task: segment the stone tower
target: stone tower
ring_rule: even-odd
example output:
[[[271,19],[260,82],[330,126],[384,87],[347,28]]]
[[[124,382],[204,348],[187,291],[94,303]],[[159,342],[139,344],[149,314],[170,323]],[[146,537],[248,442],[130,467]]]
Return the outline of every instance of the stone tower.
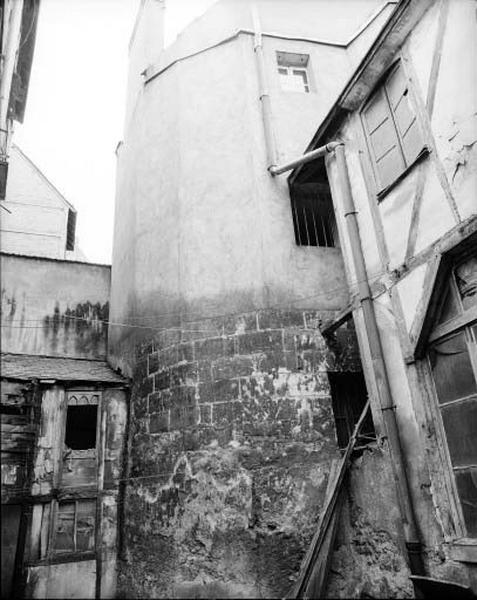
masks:
[[[256,56],[257,27],[261,27],[266,83],[271,101],[274,138],[281,162],[299,155],[381,27],[392,6],[379,1],[263,0],[256,2],[259,21],[252,19],[251,1],[221,0],[191,24],[170,47],[156,53],[161,36],[151,32],[145,9],[154,10],[159,23],[163,14],[159,0],[146,1],[133,38],[125,136],[119,149],[109,348],[111,362],[133,378],[125,539],[129,560],[122,562],[119,585],[128,593],[157,597],[284,597],[296,575],[324,500],[331,461],[339,457],[328,373],[360,371],[351,330],[346,327],[330,349],[320,333],[319,324],[335,315],[348,301],[339,241],[331,220],[321,226],[324,232],[303,240],[301,234],[308,226],[291,200],[286,178],[272,178],[268,172]]]

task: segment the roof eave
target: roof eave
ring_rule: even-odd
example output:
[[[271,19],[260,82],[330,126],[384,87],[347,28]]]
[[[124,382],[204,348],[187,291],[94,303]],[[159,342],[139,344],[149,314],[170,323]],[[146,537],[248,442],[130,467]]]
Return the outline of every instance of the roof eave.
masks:
[[[322,122],[305,151],[309,152],[329,141],[336,132],[346,115],[359,107],[375,86],[384,72],[391,64],[398,50],[414,27],[433,3],[433,0],[400,0],[386,22],[378,36],[347,83],[336,101]],[[304,166],[300,166],[290,173],[288,180],[291,184],[296,180]]]

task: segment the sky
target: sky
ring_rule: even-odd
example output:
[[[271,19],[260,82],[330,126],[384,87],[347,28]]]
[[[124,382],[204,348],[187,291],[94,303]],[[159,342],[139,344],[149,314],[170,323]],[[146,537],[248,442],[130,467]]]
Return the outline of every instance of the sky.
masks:
[[[37,36],[24,123],[16,126],[13,140],[30,158],[78,211],[77,228],[77,241],[87,260],[92,262],[111,263],[116,167],[115,147],[122,138],[127,72],[127,49],[140,0],[41,0]],[[215,0],[167,0],[166,15],[166,45],[170,43],[187,24],[202,13]]]

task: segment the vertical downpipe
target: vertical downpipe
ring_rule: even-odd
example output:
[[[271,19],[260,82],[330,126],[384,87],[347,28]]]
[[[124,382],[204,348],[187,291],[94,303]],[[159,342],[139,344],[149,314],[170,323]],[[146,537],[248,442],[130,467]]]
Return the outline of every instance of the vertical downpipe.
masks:
[[[422,546],[419,538],[404,457],[395,411],[386,365],[383,356],[383,351],[366,270],[357,218],[357,213],[352,195],[345,154],[344,145],[340,144],[335,150],[338,169],[339,184],[343,200],[344,212],[357,280],[359,299],[363,311],[366,333],[378,390],[378,397],[381,407],[385,429],[389,442],[390,455],[396,483],[398,500],[402,518],[406,545],[411,573],[415,575],[424,575],[424,567],[422,557]]]
[[[264,130],[267,160],[267,169],[269,170],[277,165],[277,154],[272,121],[272,115],[270,95],[269,95],[266,76],[266,70],[263,52],[262,36],[260,20],[257,6],[254,2],[252,5],[252,12],[254,35],[254,51],[256,59],[258,73],[259,93],[263,126]]]
[[[106,404],[102,393],[100,403],[100,421],[98,453],[98,467],[97,490],[96,519],[96,533],[95,537],[96,549],[96,585],[95,596],[97,599],[101,598],[103,559],[103,530],[102,526],[103,510],[104,469],[105,457],[106,427]]]

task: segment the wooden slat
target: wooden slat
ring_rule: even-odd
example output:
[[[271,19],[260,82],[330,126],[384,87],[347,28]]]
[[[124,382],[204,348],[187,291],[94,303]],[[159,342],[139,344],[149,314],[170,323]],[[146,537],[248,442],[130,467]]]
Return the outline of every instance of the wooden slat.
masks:
[[[36,430],[36,426],[28,424],[16,424],[0,422],[0,431],[5,434],[10,433],[17,433],[34,434]]]
[[[477,320],[477,305],[471,307],[464,312],[444,323],[436,327],[430,335],[427,341],[432,342],[448,334],[452,333],[456,330],[470,324],[472,321]]]
[[[318,570],[324,567],[320,563],[329,560],[328,555],[333,550],[333,538],[326,543],[327,532],[333,530],[333,516],[337,506],[342,486],[356,442],[370,407],[370,403],[368,399],[354,430],[340,463],[336,477],[332,487],[332,491],[325,503],[317,529],[304,560],[296,583],[289,598],[315,598],[320,596],[312,596],[313,576],[316,564]],[[322,578],[321,586],[322,590],[326,584],[326,578]]]
[[[321,550],[319,559],[314,564],[307,591],[306,596],[310,598],[322,598],[326,590],[326,586],[330,567],[336,534],[344,498],[343,489],[338,496],[338,500],[325,536]],[[338,472],[340,461],[336,461],[332,466],[330,473],[330,484],[327,491],[327,500],[333,493],[333,485]]]

